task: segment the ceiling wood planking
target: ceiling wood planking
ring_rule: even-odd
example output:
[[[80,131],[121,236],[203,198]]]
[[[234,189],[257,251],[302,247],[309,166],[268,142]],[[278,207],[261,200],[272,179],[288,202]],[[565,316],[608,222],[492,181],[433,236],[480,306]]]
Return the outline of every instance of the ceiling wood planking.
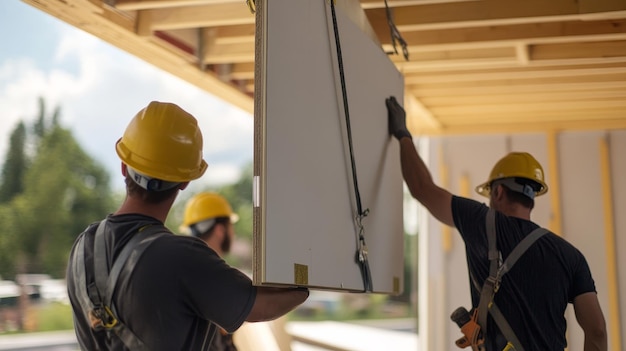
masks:
[[[388,0],[394,22],[406,43],[410,55],[407,61],[402,55],[390,54],[390,58],[405,77],[405,104],[409,128],[417,133],[434,135],[494,132],[535,132],[543,130],[626,128],[626,106],[622,103],[626,90],[626,2],[619,0]],[[254,15],[243,0],[24,0],[23,1],[90,33],[247,111],[252,113],[254,85]],[[384,0],[360,0],[361,12],[357,0],[336,0],[342,10],[350,9],[351,18],[387,52],[394,52]]]
[[[115,8],[125,11],[162,8],[166,8],[205,5],[231,3],[241,3],[241,0],[115,0]]]
[[[139,12],[148,12],[150,20],[150,28],[153,30],[165,30],[189,28],[209,27],[235,25],[248,24],[254,24],[255,17],[244,4],[240,3],[228,3],[216,5],[189,6],[185,7],[160,9],[143,10]]]

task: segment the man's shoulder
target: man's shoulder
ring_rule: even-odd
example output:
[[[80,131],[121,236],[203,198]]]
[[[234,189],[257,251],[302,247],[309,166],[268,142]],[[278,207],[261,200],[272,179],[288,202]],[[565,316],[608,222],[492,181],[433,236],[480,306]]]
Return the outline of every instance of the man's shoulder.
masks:
[[[485,204],[472,199],[459,196],[453,195],[451,204],[453,217],[457,228],[462,224],[461,222],[469,221],[473,222],[477,220],[484,222],[484,217],[489,209]]]
[[[198,238],[190,236],[175,234],[165,228],[167,231],[151,244],[150,252],[150,256],[155,256],[160,257],[160,259],[166,258],[169,260],[175,260],[181,262],[192,260],[197,260],[197,257],[202,257],[203,259],[212,258],[218,259],[219,257],[214,251],[209,248],[205,242]]]
[[[484,203],[468,198],[456,195],[452,195],[452,203],[453,207],[467,208],[474,209],[483,209],[488,210],[488,208]]]

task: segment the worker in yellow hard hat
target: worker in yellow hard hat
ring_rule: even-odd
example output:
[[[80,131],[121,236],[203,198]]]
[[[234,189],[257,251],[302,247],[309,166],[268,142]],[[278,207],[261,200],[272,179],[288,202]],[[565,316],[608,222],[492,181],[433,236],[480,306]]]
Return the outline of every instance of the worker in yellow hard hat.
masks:
[[[233,224],[238,221],[238,215],[234,213],[228,201],[222,196],[216,193],[210,192],[202,192],[191,198],[186,204],[184,214],[183,222],[181,226],[182,231],[201,239],[222,258],[225,254],[229,253],[234,236]]]
[[[221,257],[230,252],[231,245],[233,241],[235,233],[232,225],[238,220],[238,216],[233,211],[227,200],[222,196],[216,193],[210,192],[203,192],[194,196],[186,202],[184,214],[183,222],[180,228],[183,232],[202,240]],[[210,351],[236,351],[237,348],[233,341],[232,334],[220,327],[218,334],[217,332],[210,347]]]
[[[585,350],[607,350],[606,324],[598,299],[594,281],[588,264],[582,253],[570,243],[531,221],[531,214],[536,197],[545,194],[548,190],[542,166],[533,156],[525,152],[512,152],[502,157],[494,166],[487,180],[475,189],[478,193],[489,198],[489,206],[474,200],[456,196],[435,184],[427,167],[418,154],[406,125],[406,112],[394,97],[386,99],[389,132],[400,143],[400,157],[403,177],[412,195],[439,221],[457,229],[464,241],[470,279],[472,308],[468,311],[463,306],[453,312],[451,318],[460,328],[464,336],[455,342],[461,348],[471,346],[473,350],[563,350],[567,347],[565,310],[569,302],[573,305],[577,320],[585,335]]]
[[[201,177],[208,168],[203,158],[203,139],[195,117],[175,104],[154,101],[134,116],[114,147],[121,161],[121,172],[126,184],[126,196],[119,208],[103,220],[91,224],[77,238],[70,254],[67,272],[67,286],[74,317],[74,326],[80,348],[84,350],[134,350],[166,351],[177,350],[208,350],[219,327],[231,333],[238,329],[245,321],[252,322],[272,320],[285,314],[303,302],[308,296],[308,289],[255,287],[248,276],[227,264],[214,250],[197,238],[175,235],[163,224],[179,192],[187,187],[190,182]]]

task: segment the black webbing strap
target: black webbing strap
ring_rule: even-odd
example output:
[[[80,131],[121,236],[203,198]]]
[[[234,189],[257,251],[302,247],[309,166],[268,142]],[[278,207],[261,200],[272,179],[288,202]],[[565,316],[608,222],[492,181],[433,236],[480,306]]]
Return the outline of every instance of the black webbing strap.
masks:
[[[483,332],[483,336],[486,337],[487,331],[487,314],[490,313],[502,333],[507,340],[513,347],[515,351],[522,351],[524,350],[516,335],[498,308],[493,301],[494,296],[497,292],[502,278],[514,265],[517,261],[527,250],[532,245],[542,236],[549,232],[545,229],[540,227],[535,229],[529,234],[519,243],[515,247],[501,265],[500,262],[500,254],[497,249],[496,240],[495,211],[489,208],[486,218],[486,227],[488,243],[488,255],[490,262],[490,273],[480,290],[479,285],[473,276],[471,276],[473,282],[476,289],[480,291],[480,299],[478,307],[478,314],[479,324]]]
[[[483,335],[486,336],[487,332],[487,314],[488,306],[492,301],[495,288],[500,257],[499,251],[497,249],[496,240],[495,217],[495,211],[490,208],[487,213],[486,218],[486,230],[488,242],[488,258],[490,263],[489,274],[485,281],[481,290],[478,308],[478,321],[483,331]]]
[[[116,309],[112,300],[120,276],[128,279],[135,265],[147,247],[151,244],[158,238],[165,234],[162,229],[157,226],[148,226],[143,228],[138,232],[132,236],[130,240],[124,247],[110,269],[110,271],[107,263],[109,255],[106,249],[105,233],[106,225],[106,218],[99,225],[96,231],[94,242],[94,257],[95,295],[93,289],[89,291],[91,299],[96,308],[103,307],[113,320],[112,325],[105,326],[106,329],[112,330],[130,350],[145,350],[146,346],[119,318]]]
[[[356,218],[358,227],[356,260],[360,268],[365,291],[373,292],[373,286],[371,273],[368,260],[368,254],[364,234],[364,228],[362,224],[362,219],[368,215],[369,209],[363,210],[361,200],[357,177],[357,173],[353,148],[347,93],[340,41],[336,14],[334,0],[330,0],[330,5],[332,16],[338,63],[338,69],[341,83],[344,112],[346,124],[348,142],[351,164],[353,183],[357,209],[357,214]]]
[[[80,237],[72,254],[72,262],[71,273],[75,281],[75,292],[82,310],[87,321],[93,322],[92,312],[97,310],[107,312],[99,317],[109,318],[112,324],[110,328],[103,327],[114,332],[129,349],[142,351],[147,349],[142,341],[120,320],[112,299],[117,285],[121,285],[131,277],[132,271],[142,254],[150,244],[159,237],[168,234],[158,226],[148,226],[143,228],[135,234],[122,250],[109,272],[106,259],[94,259],[94,272],[100,286],[93,283],[88,287],[86,278],[85,253],[85,234]],[[198,334],[199,338],[194,345],[194,349],[202,351],[208,351],[217,329],[214,323],[208,322],[206,326],[198,326]],[[95,232],[98,240],[94,240],[94,255],[97,247],[98,253],[97,257],[101,256],[101,252],[107,255],[104,234],[106,222],[102,221]],[[96,260],[101,270],[96,270]],[[108,310],[103,309],[106,305]],[[100,272],[104,269],[105,273]]]

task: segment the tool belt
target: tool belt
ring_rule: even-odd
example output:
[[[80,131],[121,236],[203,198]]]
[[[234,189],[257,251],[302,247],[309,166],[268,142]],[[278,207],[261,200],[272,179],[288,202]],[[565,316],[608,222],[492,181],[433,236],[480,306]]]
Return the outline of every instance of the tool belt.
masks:
[[[463,307],[459,307],[454,311],[450,317],[461,329],[464,336],[455,341],[456,347],[462,348],[471,347],[473,351],[485,351],[484,339],[482,334],[480,325],[478,324],[477,313],[478,312],[475,308],[471,314]]]

